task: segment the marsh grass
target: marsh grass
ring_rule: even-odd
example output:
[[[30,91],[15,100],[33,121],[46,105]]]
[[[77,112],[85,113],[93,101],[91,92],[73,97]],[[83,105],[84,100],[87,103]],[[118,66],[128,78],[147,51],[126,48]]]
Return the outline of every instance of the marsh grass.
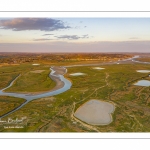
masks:
[[[14,78],[18,76],[18,74],[17,73],[13,73],[11,74],[0,74],[0,89],[2,89],[8,86]]]
[[[149,124],[150,122],[150,99],[149,97],[150,87],[138,87],[133,85],[134,82],[142,78],[147,78],[149,74],[144,74],[136,72],[135,70],[150,69],[150,65],[142,64],[121,64],[117,65],[104,65],[98,66],[106,69],[101,70],[91,69],[97,66],[87,66],[67,68],[68,70],[67,74],[64,76],[69,79],[72,83],[71,89],[65,92],[55,96],[41,99],[34,100],[29,103],[19,110],[8,116],[10,117],[14,117],[17,115],[23,116],[23,115],[27,116],[28,120],[28,124],[26,128],[18,130],[20,131],[35,132],[95,132],[79,123],[72,120],[71,115],[74,102],[77,102],[75,110],[87,101],[91,99],[97,99],[105,101],[112,101],[115,105],[115,110],[112,114],[113,121],[108,125],[95,127],[101,132],[150,132]],[[31,80],[35,75],[32,76],[29,72],[31,69],[27,71],[24,71],[24,75],[18,81],[25,84],[25,81],[28,81],[31,86],[32,84],[34,88],[33,89],[43,90],[46,86],[48,81],[43,85],[39,88],[40,85],[37,84],[33,85],[33,81],[36,82],[36,79]],[[88,74],[85,76],[69,76],[70,73],[82,72]],[[38,73],[37,77],[40,81],[44,80],[48,70],[39,75]],[[33,70],[45,70],[49,68],[44,65],[42,66],[38,66]],[[108,84],[106,84],[106,74],[109,75],[107,79]],[[26,87],[21,91],[25,91]],[[21,86],[18,84],[18,88]],[[103,88],[98,88],[103,86]],[[29,64],[27,68],[30,66]],[[28,84],[25,85],[28,86]],[[7,132],[7,130],[4,131]]]
[[[33,73],[29,72],[25,73],[19,77],[17,81],[13,84],[14,85],[5,91],[9,92],[38,92],[51,90],[56,85],[54,81],[52,81],[49,77],[49,72],[51,71],[43,71],[45,72],[34,74],[36,73]]]
[[[11,97],[7,96],[0,96],[0,116],[1,116],[6,113],[12,110],[20,105],[24,102],[25,102],[25,100],[20,98]]]

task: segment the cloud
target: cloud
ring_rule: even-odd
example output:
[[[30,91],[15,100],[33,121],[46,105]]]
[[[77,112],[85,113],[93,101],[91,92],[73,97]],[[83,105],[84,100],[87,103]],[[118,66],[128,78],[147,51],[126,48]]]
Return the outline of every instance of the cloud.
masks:
[[[60,20],[48,18],[16,18],[14,19],[0,20],[0,28],[3,29],[10,29],[14,31],[31,30],[35,30],[48,31],[52,31],[62,29],[67,29],[72,27],[68,26],[65,26],[64,22]]]
[[[53,39],[44,38],[40,38],[38,39],[33,39],[33,41],[46,41],[51,40]]]
[[[55,34],[43,34],[45,35],[41,35],[44,36],[53,35]]]
[[[75,26],[75,29],[80,29],[80,26]]]
[[[89,38],[88,34],[80,36],[76,35],[66,35],[54,36],[57,37],[58,39],[62,39],[75,40],[82,39]]]
[[[82,38],[89,38],[88,34],[84,35],[83,34]]]

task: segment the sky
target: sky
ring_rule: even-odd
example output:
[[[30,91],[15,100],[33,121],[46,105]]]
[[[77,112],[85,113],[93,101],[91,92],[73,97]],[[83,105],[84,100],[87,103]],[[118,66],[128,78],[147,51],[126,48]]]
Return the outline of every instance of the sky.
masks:
[[[61,52],[150,52],[150,18],[0,18],[0,52]]]

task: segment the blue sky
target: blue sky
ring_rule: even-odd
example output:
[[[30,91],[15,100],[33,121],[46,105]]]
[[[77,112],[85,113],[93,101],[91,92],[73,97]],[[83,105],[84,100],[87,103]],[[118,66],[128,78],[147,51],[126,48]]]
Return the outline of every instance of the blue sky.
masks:
[[[92,52],[90,51],[97,52],[138,52],[142,51],[145,52],[149,52],[150,42],[150,18],[0,18],[0,52],[4,51],[31,52]]]

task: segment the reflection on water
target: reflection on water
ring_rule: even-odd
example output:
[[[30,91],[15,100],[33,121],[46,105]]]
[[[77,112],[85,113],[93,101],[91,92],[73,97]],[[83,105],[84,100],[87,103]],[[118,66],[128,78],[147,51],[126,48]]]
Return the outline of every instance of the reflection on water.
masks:
[[[85,75],[87,74],[83,73],[77,72],[79,73],[75,73],[69,74],[72,76],[76,76]]]
[[[150,70],[137,70],[137,72],[144,73],[149,73],[150,71]]]
[[[18,77],[11,82],[9,86],[1,90],[0,91],[0,95],[10,96],[15,97],[23,98],[27,100],[32,100],[34,99],[46,97],[56,95],[66,91],[66,90],[70,89],[71,85],[71,82],[69,80],[65,79],[63,75],[57,75],[53,74],[55,73],[55,71],[51,69],[52,71],[50,74],[50,76],[54,76],[58,78],[62,81],[64,82],[64,86],[61,88],[54,91],[42,93],[43,94],[32,95],[19,93],[15,93],[3,92],[3,91],[13,85],[14,82]]]
[[[150,86],[150,81],[148,80],[141,80],[137,82],[133,85],[142,86]]]
[[[111,103],[103,101],[93,99],[85,103],[78,108],[74,114],[75,117],[83,121],[84,122],[85,122],[92,125],[106,125],[112,122],[112,118],[111,113],[113,113],[115,108],[115,106]]]
[[[56,71],[51,68],[52,71],[51,72],[49,76],[50,78],[50,76],[54,76],[58,78],[63,82],[64,82],[64,86],[61,88],[54,91],[47,92],[40,94],[33,95],[18,93],[16,93],[2,92],[6,89],[13,85],[14,81],[17,80],[17,79],[19,76],[13,80],[10,84],[10,85],[5,88],[1,90],[0,91],[0,95],[5,96],[10,96],[15,97],[22,98],[26,100],[27,101],[12,111],[0,117],[1,118],[6,116],[7,115],[12,113],[21,108],[25,105],[32,100],[45,97],[56,95],[64,92],[71,88],[71,84],[72,85],[70,81],[64,78],[64,76],[62,75],[56,74],[58,75],[54,74],[55,72]]]
[[[93,69],[96,69],[101,70],[106,68],[97,67],[93,67]]]

